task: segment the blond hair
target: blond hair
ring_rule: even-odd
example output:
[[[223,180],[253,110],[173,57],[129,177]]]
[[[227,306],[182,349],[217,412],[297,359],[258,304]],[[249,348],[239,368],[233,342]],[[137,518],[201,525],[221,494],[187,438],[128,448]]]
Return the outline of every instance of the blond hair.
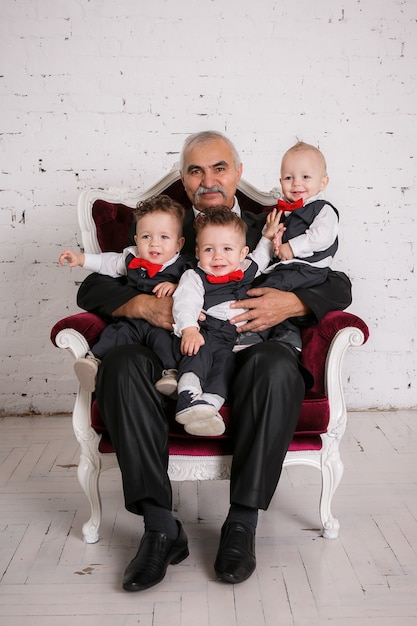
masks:
[[[323,154],[316,146],[306,143],[302,141],[297,141],[297,143],[295,144],[286,151],[282,158],[284,161],[285,156],[291,153],[298,152],[306,151],[310,151],[315,154],[322,164],[324,172],[327,176],[327,166],[325,158]]]

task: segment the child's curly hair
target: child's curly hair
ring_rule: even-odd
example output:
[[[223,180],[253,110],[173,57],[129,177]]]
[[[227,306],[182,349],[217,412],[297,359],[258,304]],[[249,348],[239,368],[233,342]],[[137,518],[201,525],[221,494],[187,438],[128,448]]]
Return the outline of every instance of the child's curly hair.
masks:
[[[168,195],[162,194],[161,195],[157,195],[138,203],[134,214],[136,223],[145,215],[156,212],[161,212],[170,214],[177,218],[182,230],[183,221],[185,216],[185,210],[183,206],[169,197]]]

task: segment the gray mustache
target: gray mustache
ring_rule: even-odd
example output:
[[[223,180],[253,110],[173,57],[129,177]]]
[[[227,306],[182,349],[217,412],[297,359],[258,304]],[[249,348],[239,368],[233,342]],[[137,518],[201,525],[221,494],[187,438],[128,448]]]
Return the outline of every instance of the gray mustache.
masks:
[[[195,201],[197,201],[199,197],[203,194],[208,193],[218,192],[221,193],[225,200],[227,197],[227,195],[224,189],[219,185],[216,185],[210,188],[207,188],[200,186],[195,193]]]

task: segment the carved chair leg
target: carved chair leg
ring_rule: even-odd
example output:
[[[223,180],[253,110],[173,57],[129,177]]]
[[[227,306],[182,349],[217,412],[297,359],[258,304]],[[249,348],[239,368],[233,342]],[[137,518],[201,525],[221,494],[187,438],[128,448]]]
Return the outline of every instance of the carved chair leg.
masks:
[[[97,456],[95,460],[81,452],[78,468],[78,479],[82,488],[84,491],[90,504],[91,512],[90,518],[83,526],[82,530],[85,542],[90,544],[98,542],[99,538],[99,528],[101,520],[101,513],[102,509],[99,488],[100,460]]]
[[[331,510],[332,499],[338,485],[343,475],[344,467],[338,450],[326,457],[322,462],[322,488],[320,500],[320,515],[323,529],[322,536],[328,539],[334,539],[338,538],[340,525],[338,520],[333,517]]]

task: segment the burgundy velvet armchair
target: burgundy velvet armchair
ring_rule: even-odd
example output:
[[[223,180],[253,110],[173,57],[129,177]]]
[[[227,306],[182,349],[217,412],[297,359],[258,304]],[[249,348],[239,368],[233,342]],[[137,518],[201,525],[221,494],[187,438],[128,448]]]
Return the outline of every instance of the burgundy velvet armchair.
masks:
[[[314,375],[314,386],[305,395],[296,431],[286,456],[284,466],[307,465],[318,469],[321,474],[321,492],[319,508],[323,537],[337,538],[339,530],[339,523],[331,511],[332,499],[343,473],[343,464],[340,456],[339,445],[346,428],[347,414],[342,385],[341,371],[345,352],[351,346],[361,346],[368,338],[368,328],[362,319],[348,312],[329,312],[317,325],[302,329],[303,350],[302,358],[305,365]],[[145,192],[133,192],[120,188],[86,190],[79,196],[78,215],[84,251],[89,252],[120,251],[127,243],[134,208],[138,202],[159,193],[166,193],[190,209],[176,167]],[[78,479],[89,501],[91,509],[90,519],[82,526],[86,543],[98,542],[102,510],[99,489],[100,471],[118,466],[110,439],[100,416],[94,396],[79,387],[76,397],[72,417],[75,436],[80,445],[80,459],[78,467]],[[228,432],[229,410],[227,406],[222,409],[227,431],[221,437],[203,438],[187,435],[170,414],[169,475],[172,481],[229,479],[233,444]],[[51,331],[51,341],[59,348],[69,351],[74,358],[80,358],[97,341],[107,322],[92,313],[79,313],[58,321]],[[269,193],[261,192],[245,181],[241,181],[237,193],[241,208],[258,212],[275,203],[279,193],[276,189]]]

